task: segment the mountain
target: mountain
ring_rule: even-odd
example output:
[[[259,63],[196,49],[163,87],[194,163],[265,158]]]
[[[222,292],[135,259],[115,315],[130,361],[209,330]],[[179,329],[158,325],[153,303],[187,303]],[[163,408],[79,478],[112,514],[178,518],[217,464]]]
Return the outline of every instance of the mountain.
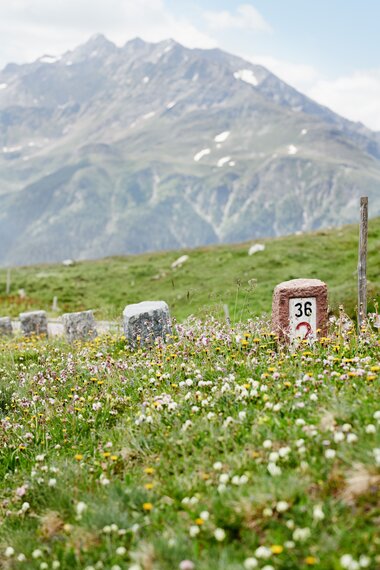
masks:
[[[60,57],[45,55],[33,63],[24,65],[9,64],[0,73],[0,265],[58,261],[70,257],[79,259],[243,240],[280,235],[346,223],[358,219],[358,196],[369,195],[371,215],[380,215],[380,136],[360,124],[348,121],[296,91],[266,69],[219,50],[188,49],[171,40],[152,44],[137,38],[119,48],[100,34]]]

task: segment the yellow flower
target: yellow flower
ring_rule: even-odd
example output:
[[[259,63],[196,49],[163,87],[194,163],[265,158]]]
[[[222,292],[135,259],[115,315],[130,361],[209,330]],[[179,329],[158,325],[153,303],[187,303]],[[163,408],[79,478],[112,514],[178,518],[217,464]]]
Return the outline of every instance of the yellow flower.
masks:
[[[200,517],[196,519],[195,522],[196,525],[200,526],[204,524],[204,520]]]
[[[304,559],[306,560],[304,560],[307,565],[315,565],[317,563],[317,559],[316,558],[312,556],[309,556]]]
[[[83,455],[81,454],[77,454],[74,456],[75,460],[80,461],[83,459]]]
[[[145,489],[149,490],[153,489],[154,485],[153,483],[148,483],[144,485]]]
[[[153,504],[148,502],[143,504],[143,509],[146,511],[151,511],[153,508]]]
[[[151,467],[148,467],[144,469],[144,471],[145,473],[150,475],[154,473],[155,471],[155,469]]]
[[[272,553],[275,554],[281,554],[283,551],[284,550],[282,545],[272,545],[271,548]]]

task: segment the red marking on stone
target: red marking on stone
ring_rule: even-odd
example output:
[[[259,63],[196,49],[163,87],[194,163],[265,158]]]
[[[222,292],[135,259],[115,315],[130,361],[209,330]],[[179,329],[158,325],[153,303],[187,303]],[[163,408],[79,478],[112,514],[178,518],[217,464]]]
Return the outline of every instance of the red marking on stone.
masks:
[[[298,331],[302,328],[300,327],[304,327],[307,329],[306,332],[306,333],[303,338],[306,339],[312,334],[312,329],[311,325],[307,322],[300,322],[296,327],[296,331]]]

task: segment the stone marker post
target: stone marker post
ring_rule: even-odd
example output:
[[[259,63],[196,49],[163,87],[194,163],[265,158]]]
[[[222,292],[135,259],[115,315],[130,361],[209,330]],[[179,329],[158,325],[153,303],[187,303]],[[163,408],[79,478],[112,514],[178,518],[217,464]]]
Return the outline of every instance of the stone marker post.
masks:
[[[69,342],[71,343],[77,340],[84,341],[94,339],[97,335],[96,326],[93,311],[89,310],[84,312],[68,313],[62,315],[62,318],[65,334]]]
[[[304,340],[302,339],[311,340],[327,334],[327,319],[328,311],[327,288],[325,283],[317,279],[296,279],[284,282],[276,286],[273,296],[272,315],[272,324],[274,332],[278,335],[279,339],[292,343],[297,339]]]
[[[149,344],[153,343],[156,339],[161,338],[165,340],[166,335],[171,334],[171,320],[168,305],[163,301],[147,301],[136,304],[127,305],[123,312],[123,322],[125,335],[130,343],[134,346]]]
[[[26,336],[37,335],[43,335],[48,336],[48,326],[46,312],[44,311],[34,311],[30,312],[21,313],[19,316],[22,333]]]
[[[11,319],[10,317],[0,317],[0,336],[12,336],[13,334],[12,324]]]

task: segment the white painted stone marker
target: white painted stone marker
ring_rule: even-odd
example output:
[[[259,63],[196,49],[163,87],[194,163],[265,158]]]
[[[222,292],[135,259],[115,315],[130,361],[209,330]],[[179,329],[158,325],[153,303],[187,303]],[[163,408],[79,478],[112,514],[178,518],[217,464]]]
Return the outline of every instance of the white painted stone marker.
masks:
[[[161,338],[165,340],[166,336],[171,334],[171,322],[169,309],[167,304],[163,301],[147,301],[126,306],[123,312],[123,323],[125,336],[130,343],[134,346],[149,344],[153,343],[156,339]]]
[[[272,310],[272,323],[273,329],[281,340],[293,343],[297,340],[312,340],[325,335],[327,328],[327,285],[318,279],[295,279],[278,284],[274,291]]]
[[[46,312],[44,311],[34,311],[30,312],[21,313],[19,316],[22,333],[26,336],[37,335],[43,335],[48,336],[48,326]]]
[[[63,325],[65,334],[69,342],[71,343],[77,340],[81,341],[92,340],[97,336],[96,326],[94,316],[92,310],[73,313],[67,313],[62,316]]]

